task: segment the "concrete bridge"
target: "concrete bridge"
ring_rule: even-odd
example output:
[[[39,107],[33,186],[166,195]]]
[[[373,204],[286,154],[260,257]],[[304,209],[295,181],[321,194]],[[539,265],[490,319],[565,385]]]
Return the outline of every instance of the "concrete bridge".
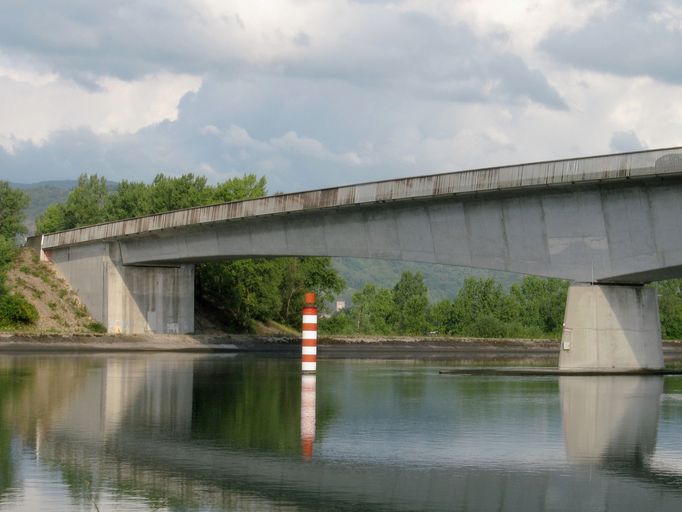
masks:
[[[274,196],[259,199],[193,208],[44,235],[40,247],[79,294],[93,316],[113,332],[133,333],[146,332],[193,332],[194,263],[206,261],[255,257],[298,256],[338,256],[393,259],[458,265],[569,279],[575,283],[569,290],[560,367],[614,370],[662,368],[663,363],[656,292],[641,285],[652,281],[682,276],[682,147],[498,167],[391,180]]]

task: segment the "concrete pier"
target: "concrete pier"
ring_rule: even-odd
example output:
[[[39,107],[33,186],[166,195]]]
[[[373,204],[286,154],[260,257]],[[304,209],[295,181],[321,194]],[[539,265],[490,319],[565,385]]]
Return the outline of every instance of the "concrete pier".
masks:
[[[559,363],[560,370],[654,370],[663,368],[663,356],[656,289],[636,286],[575,284],[569,288],[566,308]]]
[[[80,299],[93,317],[107,328],[107,332],[118,334],[163,333],[180,334],[194,332],[194,265],[182,264],[159,266],[135,266],[122,264],[119,244],[114,241],[68,247],[59,251],[50,251],[47,255],[58,271],[76,291]]]

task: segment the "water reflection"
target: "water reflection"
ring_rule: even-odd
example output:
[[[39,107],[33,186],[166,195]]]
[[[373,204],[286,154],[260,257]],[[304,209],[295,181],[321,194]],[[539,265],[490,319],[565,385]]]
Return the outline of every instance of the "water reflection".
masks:
[[[149,356],[111,356],[55,358],[4,358],[0,382],[0,509],[59,510],[78,508],[85,510],[306,510],[311,509],[362,510],[679,510],[682,505],[682,451],[677,443],[682,432],[682,379],[654,377],[441,377],[429,363],[365,361],[322,362],[318,375],[301,376],[298,359],[165,355]]]
[[[304,459],[309,460],[313,457],[313,445],[315,440],[316,428],[316,375],[304,374],[301,379],[301,448]]]
[[[581,463],[596,464],[606,467],[629,467],[638,470],[648,463],[655,452],[658,422],[661,408],[660,401],[663,390],[663,376],[623,376],[573,377],[559,377],[559,383],[566,450],[569,460]]]

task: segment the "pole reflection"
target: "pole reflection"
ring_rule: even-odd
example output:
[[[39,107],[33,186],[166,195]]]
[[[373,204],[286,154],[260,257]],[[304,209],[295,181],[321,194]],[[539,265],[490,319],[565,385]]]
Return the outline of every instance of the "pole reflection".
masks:
[[[316,429],[316,376],[313,374],[303,374],[301,381],[301,445],[302,455],[305,460],[311,460],[313,455],[313,447],[315,439]]]

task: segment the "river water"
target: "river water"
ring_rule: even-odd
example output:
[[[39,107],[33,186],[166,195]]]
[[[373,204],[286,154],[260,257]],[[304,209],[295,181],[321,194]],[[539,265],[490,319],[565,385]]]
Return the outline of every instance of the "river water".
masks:
[[[319,361],[317,377],[301,377],[297,358],[234,355],[164,354],[0,356],[0,510],[34,511],[301,510],[417,510],[536,511],[547,510],[682,511],[682,377],[526,377],[438,374],[438,369],[461,365],[462,361],[337,359]]]

